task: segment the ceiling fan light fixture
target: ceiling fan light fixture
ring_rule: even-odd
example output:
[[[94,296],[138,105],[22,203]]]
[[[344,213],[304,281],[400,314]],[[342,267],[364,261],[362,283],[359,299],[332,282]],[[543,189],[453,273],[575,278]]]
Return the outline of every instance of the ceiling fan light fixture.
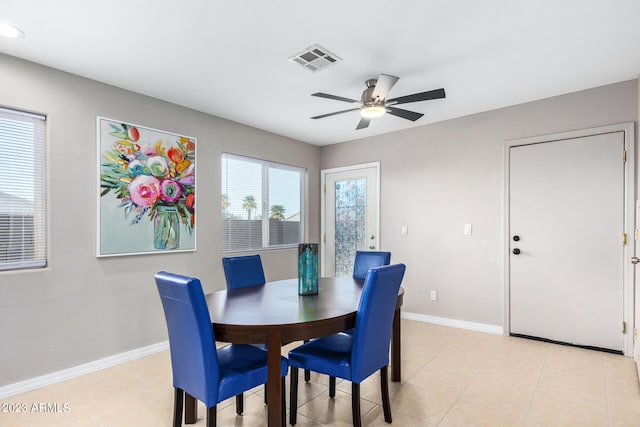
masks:
[[[310,119],[318,119],[355,111],[360,111],[362,117],[355,129],[358,130],[367,128],[372,120],[381,117],[387,113],[414,122],[424,116],[424,114],[396,107],[396,105],[429,100],[445,98],[445,93],[444,88],[416,93],[398,97],[388,98],[388,93],[392,89],[399,79],[399,77],[385,74],[380,74],[378,79],[370,79],[365,82],[366,88],[362,93],[359,101],[354,99],[318,92],[311,94],[313,96],[330,99],[352,104],[352,108],[312,117]],[[359,105],[353,108],[353,104]]]
[[[375,104],[373,105],[368,105],[361,108],[361,117],[371,119],[380,117],[384,115],[386,111],[385,105]]]

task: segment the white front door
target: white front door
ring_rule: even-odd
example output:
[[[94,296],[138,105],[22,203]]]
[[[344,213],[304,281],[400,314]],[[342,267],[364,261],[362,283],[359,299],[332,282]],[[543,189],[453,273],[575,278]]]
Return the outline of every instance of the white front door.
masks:
[[[635,316],[633,328],[634,343],[633,356],[636,362],[638,375],[640,380],[640,340],[637,335],[640,328],[640,275],[638,271],[635,271],[635,293],[634,297],[635,305]],[[640,231],[640,200],[636,200],[636,222],[635,229]],[[640,253],[638,253],[638,248],[637,244],[635,249],[636,253],[632,260],[632,264],[636,269],[640,264]]]
[[[379,163],[368,164],[325,170],[321,171],[323,188],[322,199],[323,218],[322,223],[323,243],[321,253],[321,274],[325,277],[334,277],[351,276],[353,268],[353,262],[356,250],[377,250],[379,246]]]
[[[511,333],[585,346],[623,351],[624,291],[625,173],[624,153],[625,147],[624,132],[608,133],[509,147],[509,231],[510,329]]]

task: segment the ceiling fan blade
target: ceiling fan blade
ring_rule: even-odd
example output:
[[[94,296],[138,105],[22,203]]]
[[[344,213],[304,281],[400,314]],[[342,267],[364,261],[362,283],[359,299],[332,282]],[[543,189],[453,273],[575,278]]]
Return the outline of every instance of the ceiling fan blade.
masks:
[[[443,88],[414,94],[395,98],[387,100],[388,103],[397,104],[416,102],[435,99],[445,98],[445,90]]]
[[[369,127],[370,119],[366,118],[361,118],[356,128],[356,130],[357,130]]]
[[[360,108],[358,107],[356,108],[355,108],[339,111],[325,114],[317,116],[311,117],[311,119],[318,119],[327,117],[335,115],[353,111],[360,110]]]
[[[380,74],[377,80],[374,90],[372,94],[372,98],[376,99],[377,98],[381,100],[386,98],[387,94],[396,83],[399,79],[399,77],[384,74]]]
[[[323,93],[314,93],[310,96],[314,96],[324,98],[341,101],[351,103],[355,103],[360,104],[360,102],[356,100],[344,97],[337,96],[329,94]]]
[[[386,109],[389,114],[413,121],[415,121],[422,117],[424,114],[411,111],[392,107],[388,106]]]

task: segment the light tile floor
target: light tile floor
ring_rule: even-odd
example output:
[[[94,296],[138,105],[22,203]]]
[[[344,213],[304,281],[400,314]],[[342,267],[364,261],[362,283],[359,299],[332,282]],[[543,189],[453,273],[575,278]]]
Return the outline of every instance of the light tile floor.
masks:
[[[631,358],[510,337],[499,336],[403,320],[403,383],[390,383],[393,424],[397,426],[530,426],[640,426],[640,390],[635,364]],[[2,400],[3,409],[26,405],[27,413],[0,413],[0,426],[171,426],[173,399],[169,352],[161,352],[132,362]],[[335,399],[328,399],[328,380],[327,376],[313,375],[310,383],[299,382],[298,426],[351,426],[350,382],[339,382]],[[233,398],[218,405],[218,426],[265,426],[266,408],[263,403],[263,387],[258,387],[245,395],[245,414],[236,417]],[[384,426],[379,389],[379,377],[376,373],[361,386],[363,423],[367,426]],[[49,404],[49,410],[58,404],[59,413],[43,413],[32,411],[33,404]],[[204,425],[204,406],[200,404],[197,426]]]

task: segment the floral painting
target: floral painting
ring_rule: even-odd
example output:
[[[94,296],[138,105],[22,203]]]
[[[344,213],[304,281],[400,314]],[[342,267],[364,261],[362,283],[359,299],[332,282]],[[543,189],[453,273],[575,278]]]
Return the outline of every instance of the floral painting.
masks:
[[[98,117],[99,193],[98,256],[107,256],[178,251],[195,250],[195,193],[196,139],[189,137],[165,132],[119,121]]]

